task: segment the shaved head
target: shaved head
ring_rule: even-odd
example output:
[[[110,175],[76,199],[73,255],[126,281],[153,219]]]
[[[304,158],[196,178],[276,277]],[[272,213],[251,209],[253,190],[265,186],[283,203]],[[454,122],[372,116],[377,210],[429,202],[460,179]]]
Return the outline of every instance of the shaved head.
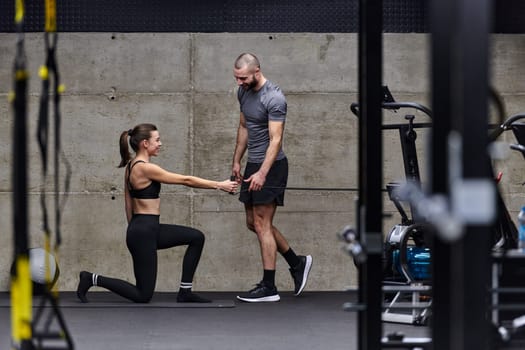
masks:
[[[253,89],[257,92],[264,84],[266,80],[260,70],[260,64],[258,58],[254,54],[248,53],[242,53],[236,58],[234,65],[233,73],[238,86],[242,86],[243,89],[248,90]]]
[[[250,70],[258,68],[260,68],[260,64],[258,59],[254,54],[248,53],[242,53],[235,61],[235,69],[241,69],[246,67],[250,69]]]

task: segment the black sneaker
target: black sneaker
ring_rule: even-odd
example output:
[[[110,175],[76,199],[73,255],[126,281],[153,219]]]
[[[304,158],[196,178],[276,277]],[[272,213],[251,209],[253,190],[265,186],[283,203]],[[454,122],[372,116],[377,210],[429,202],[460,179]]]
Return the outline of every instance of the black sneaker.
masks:
[[[202,297],[190,291],[187,291],[183,289],[181,289],[178,293],[177,298],[177,302],[180,303],[211,303],[212,301],[208,299]]]
[[[79,275],[79,284],[78,284],[76,293],[78,298],[79,298],[82,303],[86,303],[89,301],[88,300],[86,296],[88,290],[93,286],[92,277],[92,273],[90,273],[86,271],[81,271]]]
[[[276,286],[270,286],[266,285],[263,281],[259,282],[254,288],[247,293],[237,296],[237,300],[238,299],[245,302],[276,302],[280,300],[280,297],[277,290]]]
[[[310,254],[306,256],[298,256],[301,261],[299,265],[293,268],[289,269],[295,284],[294,295],[297,296],[302,292],[306,285],[308,277],[312,264],[312,258]]]

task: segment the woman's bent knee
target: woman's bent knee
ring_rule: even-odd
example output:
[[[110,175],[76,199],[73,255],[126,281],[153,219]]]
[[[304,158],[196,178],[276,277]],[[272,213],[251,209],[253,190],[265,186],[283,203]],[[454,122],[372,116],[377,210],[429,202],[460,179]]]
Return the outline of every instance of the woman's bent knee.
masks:
[[[204,233],[198,230],[195,230],[194,235],[192,240],[194,244],[203,245],[204,245],[205,241],[205,237]]]
[[[147,292],[141,291],[138,296],[134,301],[136,303],[149,303],[151,300],[153,296],[153,291],[145,291]]]

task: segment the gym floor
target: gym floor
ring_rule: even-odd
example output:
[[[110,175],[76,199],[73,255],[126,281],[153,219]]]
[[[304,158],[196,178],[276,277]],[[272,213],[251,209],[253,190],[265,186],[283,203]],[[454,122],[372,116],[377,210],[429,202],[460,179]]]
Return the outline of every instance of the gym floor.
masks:
[[[107,350],[164,349],[212,349],[216,350],[249,349],[278,349],[282,350],[313,349],[357,349],[357,313],[342,311],[344,302],[356,302],[356,292],[305,292],[297,298],[290,292],[281,292],[281,301],[276,303],[245,303],[236,301],[234,292],[208,293],[198,293],[215,301],[212,307],[186,307],[174,302],[176,293],[156,293],[150,304],[135,304],[106,292],[93,292],[88,294],[91,303],[81,304],[72,292],[62,292],[59,298],[60,308],[77,350],[103,349]],[[10,297],[8,293],[0,293],[0,349],[9,349],[11,336],[10,317]],[[383,323],[383,334],[401,332],[408,337],[429,337],[429,327],[387,323]],[[33,315],[37,310],[40,297],[34,299]],[[52,308],[46,307],[44,312],[49,313]],[[55,323],[51,330],[58,330]],[[54,344],[66,344],[62,341]]]

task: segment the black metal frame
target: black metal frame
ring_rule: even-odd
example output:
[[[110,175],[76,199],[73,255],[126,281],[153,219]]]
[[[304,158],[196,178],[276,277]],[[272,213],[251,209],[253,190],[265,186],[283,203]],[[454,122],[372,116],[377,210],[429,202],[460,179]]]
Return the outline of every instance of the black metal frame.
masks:
[[[491,15],[492,4],[490,0],[435,0],[431,2],[432,24],[432,96],[434,119],[432,131],[431,184],[433,193],[450,194],[449,174],[448,139],[451,130],[457,130],[462,136],[462,161],[463,176],[465,180],[491,177],[488,155],[485,151],[488,141],[487,129],[489,88],[488,83],[488,37],[491,27]],[[359,268],[359,349],[379,349],[390,344],[381,344],[382,328],[380,317],[381,283],[380,262],[382,219],[382,168],[381,109],[382,96],[381,85],[382,53],[381,48],[382,0],[368,1],[360,0],[359,60],[359,171],[358,230],[362,243],[366,242],[368,258]],[[467,225],[465,237],[453,243],[445,242],[438,238],[433,241],[434,325],[432,329],[433,349],[489,349],[491,344],[490,325],[487,315],[488,305],[488,287],[490,279],[490,225]]]
[[[487,133],[488,117],[488,34],[491,30],[491,0],[435,0],[431,2],[432,57],[432,107],[435,116],[432,138],[432,192],[449,194],[448,171],[449,160],[446,155],[448,134],[452,130],[457,130],[462,136],[463,159],[463,175],[465,179],[490,178],[488,155],[485,151],[488,141]],[[435,349],[490,349],[490,329],[487,317],[488,297],[487,290],[490,274],[490,227],[482,225],[467,226],[464,238],[454,243],[446,243],[435,237],[433,246],[434,307],[432,336]]]
[[[364,310],[358,312],[358,349],[367,350],[381,349],[382,327],[381,317],[382,305],[382,205],[382,131],[381,133],[383,92],[382,81],[382,52],[383,4],[382,0],[360,0],[359,19],[359,197],[358,201],[359,215],[357,219],[358,234],[360,235],[361,243],[366,245],[367,253],[367,260],[359,267],[359,282],[358,303],[367,306]]]
[[[451,116],[452,111],[451,90],[452,63],[446,58],[451,56],[454,49],[451,40],[455,32],[455,19],[456,11],[450,1],[445,4],[439,1],[430,1],[430,26],[432,35],[431,48],[432,72],[431,82],[432,90],[432,107],[434,114],[434,123],[431,133],[431,156],[430,162],[432,171],[428,171],[431,193],[449,195],[448,170],[448,153],[444,151],[447,147],[447,138],[451,128]],[[449,257],[453,247],[434,236],[432,242],[432,261],[433,291],[433,320],[432,335],[434,349],[451,349],[451,328],[448,326],[454,315],[450,305],[452,304],[449,286],[453,284],[452,275],[453,265]]]

